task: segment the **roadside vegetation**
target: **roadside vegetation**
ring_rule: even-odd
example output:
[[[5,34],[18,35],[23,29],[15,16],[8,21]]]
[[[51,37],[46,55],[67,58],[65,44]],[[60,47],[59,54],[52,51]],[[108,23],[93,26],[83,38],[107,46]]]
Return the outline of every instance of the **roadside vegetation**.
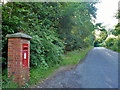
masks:
[[[30,57],[30,82],[31,84],[35,84],[41,80],[49,76],[56,69],[60,66],[63,65],[69,65],[77,64],[79,60],[81,60],[85,55],[90,48],[87,48],[93,46],[94,40],[94,36],[93,32],[95,28],[95,26],[92,22],[92,18],[96,18],[96,10],[97,10],[94,5],[97,3],[93,2],[81,2],[77,3],[63,2],[53,2],[55,3],[49,2],[19,2],[8,2],[8,3],[2,5],[2,57],[2,69],[3,73],[2,74],[3,78],[2,82],[3,86],[3,88],[6,88],[10,86],[17,86],[15,85],[10,85],[9,80],[7,80],[7,42],[8,44],[6,36],[7,34],[11,34],[15,33],[20,32],[30,35],[32,37],[31,42],[30,48],[31,52]],[[29,86],[28,85],[27,83],[24,87],[25,87]]]
[[[102,26],[102,23],[98,23],[94,26],[92,19],[97,17],[96,16],[96,10],[97,10],[94,5],[97,3],[93,2],[79,2],[75,3],[65,2],[33,2],[8,2],[8,3],[2,5],[2,72],[2,80],[3,88],[17,88],[17,84],[11,82],[7,78],[7,42],[8,44],[6,36],[7,34],[11,34],[15,33],[20,32],[30,35],[32,37],[31,42],[30,48],[31,52],[30,57],[30,82],[24,86],[22,87],[29,87],[29,85],[34,85],[48,77],[56,70],[61,66],[74,65],[78,64],[84,57],[86,54],[93,46],[98,47],[105,47],[111,49],[115,51],[120,52],[118,45],[120,45],[120,42],[118,42],[120,39],[111,37],[109,39],[109,35],[112,34],[118,37],[120,34],[120,23],[117,24],[114,30],[106,30],[104,26]],[[100,31],[99,36],[99,37],[94,36],[96,35],[95,30]],[[120,18],[120,10],[116,16],[119,20]]]
[[[58,65],[54,66],[52,66],[46,69],[42,69],[39,67],[35,68],[31,68],[30,71],[30,75],[29,79],[30,79],[29,83],[26,83],[24,87],[23,85],[24,89],[26,87],[30,87],[35,85],[44,80],[50,76],[54,73],[55,73],[55,72],[59,67],[64,66],[69,66],[67,65],[71,66],[79,64],[80,61],[83,60],[88,51],[94,47],[87,47],[89,48],[85,48],[81,50],[76,50],[68,52],[65,54],[64,54],[63,58],[64,58],[62,62]],[[3,82],[3,86],[1,87],[6,88],[17,88],[18,86],[17,84],[7,80],[7,78],[6,80],[7,76],[5,76],[7,75],[3,76],[3,80],[4,78],[6,81]]]
[[[106,37],[106,39],[105,40],[100,37],[101,38],[96,38],[94,42],[94,46],[97,47],[104,47],[108,49],[111,49],[112,50],[120,53],[120,50],[118,46],[119,46],[120,42],[119,43],[120,39],[119,40],[118,36],[115,36],[111,35],[114,37]],[[103,36],[103,35],[102,34],[102,36]]]
[[[42,69],[41,69],[38,67],[34,69],[35,68],[31,69],[30,78],[30,84],[32,85],[39,84],[37,83],[45,79],[54,73],[58,68],[62,66],[65,66],[70,65],[68,66],[76,65],[82,60],[90,49],[94,47],[87,47],[89,48],[85,48],[82,50],[76,50],[69,52],[68,52],[62,57],[64,58],[62,62],[58,65],[51,67],[50,67],[47,69],[46,70]]]
[[[105,41],[106,45],[105,47],[109,49],[113,50],[120,53],[120,48],[119,50],[120,41],[119,43],[120,39],[118,37],[116,38],[109,38]]]
[[[96,30],[100,32],[98,36],[97,35],[94,41],[94,46],[97,47],[106,47],[107,49],[111,49],[112,50],[120,53],[120,46],[119,48],[120,44],[120,23],[117,24],[114,29],[106,30],[104,26],[102,26],[102,23],[98,23],[97,25],[96,23]],[[120,12],[119,10],[118,13],[116,16],[117,19],[120,19],[120,14],[119,16]],[[95,35],[95,30],[94,33]]]
[[[94,47],[89,47],[87,48],[82,49],[71,51],[72,52],[67,52],[64,56],[64,60],[59,64],[63,66],[71,65],[75,65],[79,63],[85,56],[89,50],[93,48]]]

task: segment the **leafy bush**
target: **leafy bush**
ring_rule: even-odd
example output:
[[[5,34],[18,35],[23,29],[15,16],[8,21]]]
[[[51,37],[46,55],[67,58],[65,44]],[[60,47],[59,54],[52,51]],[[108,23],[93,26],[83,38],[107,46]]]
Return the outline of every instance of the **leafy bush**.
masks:
[[[119,52],[118,48],[119,44],[119,40],[120,40],[119,38],[109,38],[104,42],[106,43],[106,47],[115,51]]]
[[[90,46],[95,46],[93,45],[94,43],[94,35],[92,34],[90,35],[87,37],[86,37],[84,41],[86,42],[87,47]]]
[[[108,38],[106,41],[106,46],[108,47],[112,47],[114,45],[115,39],[116,38]]]
[[[99,47],[102,42],[102,40],[100,39],[96,39],[94,42],[94,46],[97,47]]]
[[[63,51],[62,49],[65,47],[63,45],[58,38],[51,34],[51,36],[47,36],[46,39],[42,33],[42,37],[41,35],[42,38],[39,37],[41,36],[35,35],[34,35],[32,40],[31,41],[31,65],[34,66],[39,66],[43,69],[47,69],[49,67],[47,66],[52,66],[61,62],[62,58],[62,54],[60,54],[64,52]],[[56,40],[55,44],[53,41],[55,41]],[[47,34],[45,33],[44,33],[45,35]],[[52,35],[52,39],[51,37]]]
[[[62,58],[62,53],[63,53],[62,49],[64,48],[63,43],[58,37],[57,32],[56,34],[56,29],[57,28],[53,27],[53,24],[57,22],[54,22],[55,17],[54,19],[53,17],[55,12],[51,16],[47,17],[46,15],[48,15],[54,9],[49,8],[50,6],[45,3],[22,3],[14,2],[10,2],[5,5],[3,5],[3,26],[2,28],[3,32],[3,37],[2,35],[3,41],[3,62],[3,68],[5,68],[7,64],[7,38],[5,37],[7,33],[11,34],[14,33],[19,32],[19,31],[27,34],[33,37],[31,40],[31,51],[30,58],[31,56],[30,64],[31,62],[31,67],[35,67],[39,65],[41,68],[46,69],[49,67],[47,66],[52,66],[61,62]],[[52,18],[53,20],[50,19]],[[47,9],[48,8],[50,9]],[[41,12],[42,11],[44,12]]]
[[[3,68],[5,68],[7,64],[7,41],[6,34],[10,34],[18,32],[22,32],[27,34],[33,37],[31,40],[31,62],[30,60],[31,66],[35,67],[39,65],[42,68],[46,68],[51,65],[57,64],[62,61],[61,60],[62,55],[64,47],[64,44],[66,49],[71,50],[72,50],[80,48],[87,47],[88,43],[84,41],[85,38],[90,35],[94,28],[93,24],[90,22],[91,18],[91,14],[95,19],[95,15],[96,9],[94,6],[95,3],[66,3],[60,3],[62,2],[53,3],[43,2],[45,3],[39,2],[28,2],[24,3],[20,2],[10,2],[4,5],[3,4],[2,10],[3,18],[2,16],[3,23],[2,27],[3,33],[2,39],[3,45],[2,49],[3,53],[2,52],[3,58]],[[59,40],[62,39],[63,41]]]
[[[87,47],[92,44],[93,41],[92,32],[94,30],[94,26],[91,22],[91,15],[95,18],[96,13],[96,9],[94,6],[95,2],[81,3],[73,3],[63,2],[65,3],[59,2],[55,3],[47,2],[10,2],[8,3],[3,5],[2,10],[2,57],[3,55],[2,62],[3,66],[2,64],[3,69],[5,69],[7,65],[7,47],[8,49],[7,42],[8,44],[6,36],[7,34],[11,34],[19,32],[21,32],[29,35],[32,36],[30,50],[30,58],[31,70],[34,70],[36,67],[39,71],[41,69],[45,69],[45,71],[49,67],[51,68],[52,66],[57,65],[62,61],[62,58],[63,50],[72,50]]]

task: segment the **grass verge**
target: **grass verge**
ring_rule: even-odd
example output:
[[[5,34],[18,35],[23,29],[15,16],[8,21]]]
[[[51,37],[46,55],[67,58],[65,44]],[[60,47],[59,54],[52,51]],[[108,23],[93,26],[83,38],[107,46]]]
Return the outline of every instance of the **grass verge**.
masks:
[[[42,69],[42,70],[38,68],[32,69],[30,71],[30,83],[33,87],[33,85],[38,84],[38,82],[40,82],[50,76],[55,70],[59,68],[59,66],[53,66],[55,67],[51,67],[45,70]]]
[[[61,62],[59,66],[57,66],[51,67],[46,70],[40,70],[39,68],[33,69],[31,69],[30,74],[30,81],[32,85],[38,84],[37,83],[42,81],[44,79],[53,74],[54,71],[55,73],[55,69],[56,70],[61,66],[74,65],[78,64],[80,60],[82,60],[90,49],[94,47],[87,47],[89,48],[84,48],[86,49],[72,51],[65,54],[64,57],[63,61]]]
[[[27,83],[24,87],[24,88],[27,87],[31,87],[29,85],[35,86],[33,85],[37,84],[43,80],[47,78],[51,75],[61,66],[74,65],[78,64],[80,60],[82,60],[90,49],[94,47],[87,47],[89,48],[79,49],[81,50],[76,50],[69,52],[68,52],[64,55],[63,56],[64,59],[63,60],[58,66],[50,67],[48,69],[44,70],[40,69],[39,67],[34,69],[35,68],[30,69],[30,75],[29,79],[30,81],[28,85]],[[17,88],[17,85],[15,83],[9,82],[5,83],[5,81],[3,81],[2,89],[3,88]],[[7,78],[6,76],[2,76],[4,77],[4,80],[8,79]]]
[[[88,48],[77,50],[69,52],[68,53],[64,55],[64,59],[60,65],[73,65],[78,64],[80,60],[82,60],[90,49],[94,47],[88,47]]]

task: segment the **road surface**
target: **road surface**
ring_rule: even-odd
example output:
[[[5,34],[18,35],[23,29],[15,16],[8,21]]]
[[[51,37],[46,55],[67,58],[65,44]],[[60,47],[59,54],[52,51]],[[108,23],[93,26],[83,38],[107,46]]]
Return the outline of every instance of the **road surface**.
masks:
[[[69,70],[62,72],[57,73],[56,75],[40,84],[35,88],[118,88],[118,53],[107,49],[102,47],[96,47],[92,49],[91,49],[86,56],[82,61],[81,63],[77,65],[77,67],[71,70]]]

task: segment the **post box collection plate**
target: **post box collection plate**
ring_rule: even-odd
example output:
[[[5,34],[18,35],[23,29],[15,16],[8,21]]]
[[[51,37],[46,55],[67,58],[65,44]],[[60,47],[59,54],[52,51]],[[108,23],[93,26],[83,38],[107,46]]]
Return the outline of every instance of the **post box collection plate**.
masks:
[[[23,68],[28,67],[28,44],[23,44],[22,53],[22,66],[25,67]]]

